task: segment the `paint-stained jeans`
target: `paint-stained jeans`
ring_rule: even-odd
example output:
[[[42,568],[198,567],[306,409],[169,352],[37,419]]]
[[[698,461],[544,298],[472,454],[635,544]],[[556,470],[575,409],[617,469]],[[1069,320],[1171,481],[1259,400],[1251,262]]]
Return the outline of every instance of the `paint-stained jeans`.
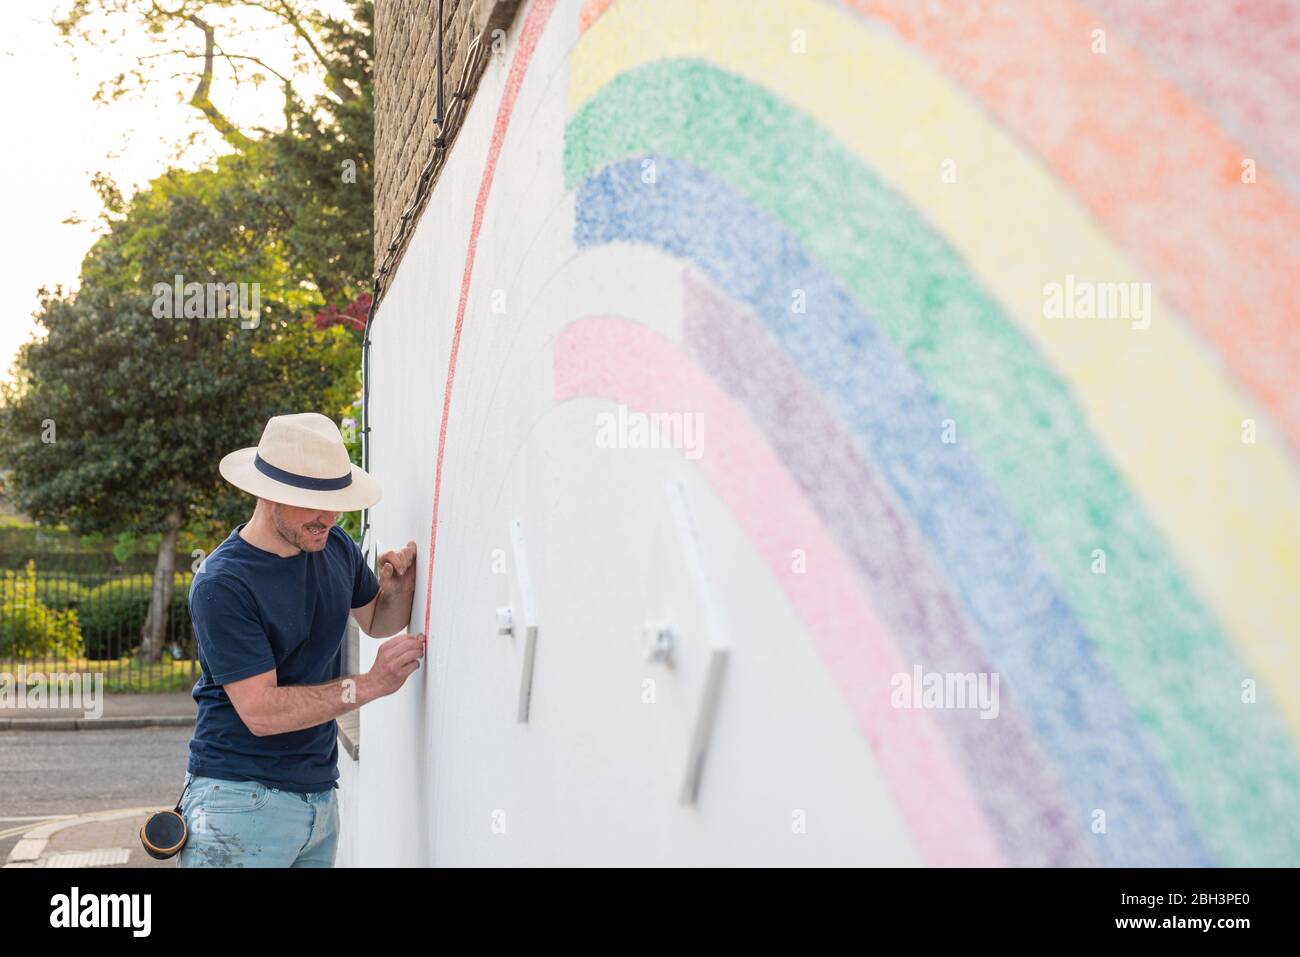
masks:
[[[185,772],[188,785],[181,807],[190,835],[177,857],[177,867],[333,867],[337,848],[339,824],[337,788],[317,793],[293,792],[249,781],[228,781]]]

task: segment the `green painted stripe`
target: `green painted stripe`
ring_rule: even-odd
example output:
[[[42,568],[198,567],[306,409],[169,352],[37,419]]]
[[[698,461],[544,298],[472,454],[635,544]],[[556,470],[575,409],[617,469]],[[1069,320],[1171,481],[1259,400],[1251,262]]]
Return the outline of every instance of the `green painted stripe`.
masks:
[[[819,125],[753,84],[694,59],[652,62],[618,76],[578,111],[567,126],[564,163],[567,187],[573,188],[597,167],[628,156],[663,153],[687,161],[734,186],[797,235],[810,253],[844,284],[959,421],[962,442],[974,451],[1011,510],[1030,532],[1119,686],[1123,689],[1221,862],[1237,865],[1300,865],[1300,766],[1278,712],[1266,702],[1241,704],[1240,682],[1247,672],[1212,617],[1188,587],[1155,527],[1099,447],[1066,387],[972,277],[964,263],[901,197]],[[1092,575],[1089,564],[1094,548],[1106,549],[1109,574]]]

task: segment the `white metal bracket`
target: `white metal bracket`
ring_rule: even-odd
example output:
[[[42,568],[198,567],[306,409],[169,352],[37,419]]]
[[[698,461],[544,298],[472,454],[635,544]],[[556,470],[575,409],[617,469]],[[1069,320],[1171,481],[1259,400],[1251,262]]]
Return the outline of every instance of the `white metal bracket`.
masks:
[[[667,485],[669,503],[687,567],[704,610],[707,627],[708,656],[700,698],[692,727],[679,793],[679,804],[694,804],[698,796],[704,763],[715,722],[722,684],[731,647],[729,631],[717,594],[716,584],[708,572],[698,531],[684,485],[679,480],[670,480]]]
[[[529,716],[534,661],[538,629],[532,579],[528,562],[525,539],[520,522],[513,519],[509,524],[514,562],[515,576],[519,594],[520,614],[517,620],[511,614],[509,622],[498,621],[498,633],[513,633],[523,641],[523,654],[517,702],[517,723],[527,723]]]

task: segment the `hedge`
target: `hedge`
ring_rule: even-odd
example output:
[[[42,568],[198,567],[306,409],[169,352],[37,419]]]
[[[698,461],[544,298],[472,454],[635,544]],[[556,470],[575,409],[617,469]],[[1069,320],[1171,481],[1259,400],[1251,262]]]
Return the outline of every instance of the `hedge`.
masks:
[[[16,659],[77,657],[82,649],[83,637],[76,610],[54,610],[41,601],[34,563],[29,562],[23,571],[4,570],[0,582],[0,656]]]
[[[152,574],[137,574],[111,580],[84,592],[76,605],[84,641],[86,657],[96,659],[122,657],[138,646],[147,615],[152,585]],[[167,632],[166,644],[186,644],[190,638],[191,626],[187,598],[191,575],[186,574],[174,582]]]

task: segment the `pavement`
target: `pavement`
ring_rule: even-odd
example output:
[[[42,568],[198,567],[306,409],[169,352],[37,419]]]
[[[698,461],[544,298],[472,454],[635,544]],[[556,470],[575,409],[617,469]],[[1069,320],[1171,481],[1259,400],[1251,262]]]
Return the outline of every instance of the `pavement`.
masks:
[[[6,818],[0,808],[0,847],[15,841],[0,858],[0,868],[67,867],[175,867],[175,858],[159,861],[145,854],[138,833],[148,814],[174,805],[176,794],[157,804],[110,808],[88,808],[71,813],[30,813],[34,808],[23,808],[24,815]],[[104,731],[137,728],[176,728],[194,725],[196,704],[188,691],[172,693],[103,695],[101,717],[87,717],[84,709],[58,709],[0,708],[0,750],[4,750],[4,737],[55,731]],[[108,735],[86,739],[87,743],[116,737]],[[0,780],[0,804],[5,804],[4,786]]]
[[[14,707],[0,707],[0,730],[83,730],[194,725],[197,705],[188,690],[179,692],[134,694],[104,694],[102,700],[102,716],[88,718],[86,708],[66,709]]]
[[[145,852],[139,836],[140,829],[147,817],[162,807],[144,807],[100,811],[32,823],[9,852],[1,867],[6,869],[33,868],[106,868],[175,867],[175,858],[157,861]]]

